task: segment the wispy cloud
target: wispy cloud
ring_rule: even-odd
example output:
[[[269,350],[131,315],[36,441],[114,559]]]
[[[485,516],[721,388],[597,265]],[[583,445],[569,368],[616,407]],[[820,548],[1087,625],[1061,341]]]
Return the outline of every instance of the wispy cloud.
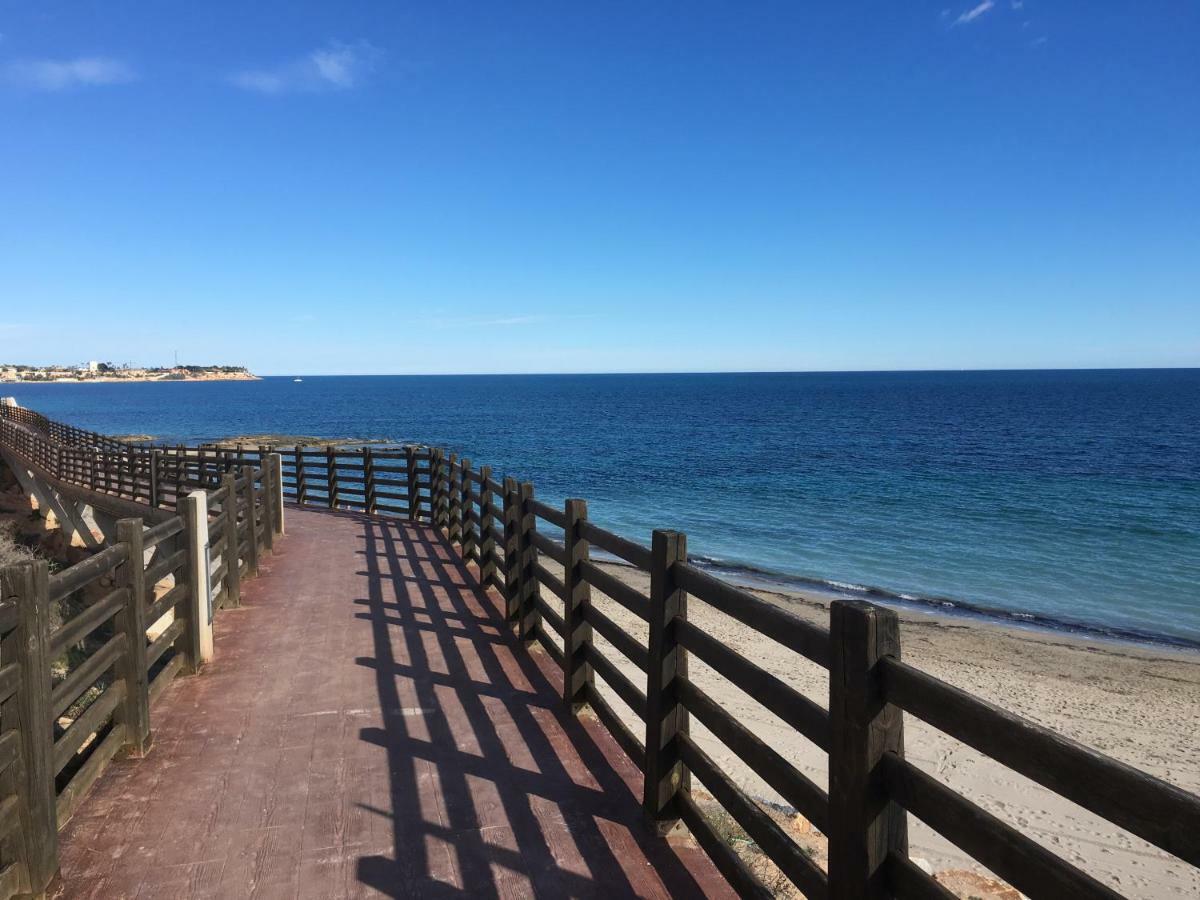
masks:
[[[494,327],[501,328],[540,324],[557,321],[595,318],[594,314],[567,316],[560,316],[536,314],[528,315],[459,317],[455,318],[432,318],[425,320],[425,324],[438,329],[459,328],[483,328]]]
[[[955,20],[954,25],[962,25],[967,24],[979,18],[995,7],[995,0],[984,0],[976,6],[964,12]]]
[[[271,68],[244,70],[233,74],[229,79],[232,84],[243,89],[265,94],[274,95],[292,92],[312,92],[346,90],[358,86],[378,64],[381,52],[367,41],[361,40],[354,43],[333,42],[302,57]]]
[[[137,75],[131,66],[118,59],[96,56],[62,60],[46,59],[25,59],[13,60],[4,66],[2,72],[5,81],[23,87],[45,91],[61,91],[75,88],[116,85],[134,81]]]

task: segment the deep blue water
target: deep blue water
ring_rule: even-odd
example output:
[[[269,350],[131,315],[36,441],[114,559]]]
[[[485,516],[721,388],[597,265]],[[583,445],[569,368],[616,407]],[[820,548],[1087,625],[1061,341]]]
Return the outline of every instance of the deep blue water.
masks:
[[[449,447],[499,471],[532,479],[544,501],[584,496],[597,523],[644,542],[653,526],[687,531],[690,552],[729,566],[928,601],[1200,645],[1200,369],[1133,371],[553,376],[427,376],[269,378],[260,382],[0,386],[1,392],[56,418],[109,434],[146,433],[171,442],[268,432],[423,442]]]

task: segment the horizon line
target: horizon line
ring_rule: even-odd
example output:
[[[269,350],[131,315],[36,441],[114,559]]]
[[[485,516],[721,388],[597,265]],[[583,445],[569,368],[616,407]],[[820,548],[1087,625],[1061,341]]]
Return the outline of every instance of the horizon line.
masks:
[[[561,376],[654,375],[696,375],[845,374],[985,373],[992,372],[1107,372],[1130,371],[1185,371],[1200,370],[1200,364],[1192,365],[1133,366],[1060,366],[953,368],[847,369],[737,369],[567,371],[431,372],[261,372],[248,371],[258,377],[434,377]]]

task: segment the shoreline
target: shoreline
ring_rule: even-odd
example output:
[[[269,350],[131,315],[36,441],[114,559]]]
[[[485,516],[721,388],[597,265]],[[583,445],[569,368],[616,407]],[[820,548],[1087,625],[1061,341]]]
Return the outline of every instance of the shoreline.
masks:
[[[1148,659],[1176,661],[1200,665],[1200,647],[1175,644],[1150,638],[1119,636],[1083,626],[1078,628],[1068,625],[1057,626],[1050,620],[1031,622],[1015,621],[983,611],[960,607],[945,609],[921,605],[919,601],[881,601],[869,596],[869,601],[893,610],[899,616],[901,628],[982,629],[1020,641],[1043,642],[1095,652]],[[864,598],[816,589],[806,591],[756,585],[730,578],[731,582],[790,611],[797,612],[796,607],[816,609],[827,614],[833,600]]]
[[[787,598],[801,597],[810,602],[828,602],[835,599],[864,600],[892,609],[903,615],[907,613],[916,620],[925,619],[953,622],[971,621],[1020,633],[1051,635],[1083,642],[1089,641],[1176,653],[1186,657],[1200,659],[1200,640],[1139,630],[1113,628],[1093,623],[1065,620],[1042,614],[1017,612],[945,598],[916,597],[867,586],[839,587],[830,583],[798,577],[770,574],[759,575],[744,567],[713,564],[702,558],[691,562],[742,587]]]
[[[1044,615],[1013,612],[946,599],[916,598],[876,588],[860,587],[839,589],[831,583],[716,562],[704,557],[689,557],[689,562],[720,578],[758,595],[766,595],[783,608],[799,605],[817,606],[827,611],[832,600],[865,600],[896,611],[904,622],[915,624],[929,622],[949,627],[973,623],[1016,635],[1050,637],[1079,644],[1100,643],[1114,648],[1166,654],[1170,657],[1200,662],[1200,642],[1174,636],[1107,628],[1099,625],[1059,620]],[[601,551],[594,553],[597,563],[639,572],[632,564]]]

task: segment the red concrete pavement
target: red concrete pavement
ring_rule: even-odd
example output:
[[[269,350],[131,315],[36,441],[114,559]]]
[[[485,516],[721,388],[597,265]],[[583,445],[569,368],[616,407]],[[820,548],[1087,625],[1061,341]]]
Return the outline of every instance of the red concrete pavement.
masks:
[[[639,818],[640,773],[592,717],[570,718],[559,699],[560,669],[540,651],[521,650],[500,619],[499,598],[482,593],[450,548],[426,526],[349,514],[288,509],[288,531],[256,580],[244,582],[243,608],[217,614],[216,659],[200,676],[176,679],[152,711],[154,746],[145,758],[113,762],[62,834],[62,872],[51,892],[61,897],[451,897],[730,896],[730,891],[700,850],[651,838]]]

